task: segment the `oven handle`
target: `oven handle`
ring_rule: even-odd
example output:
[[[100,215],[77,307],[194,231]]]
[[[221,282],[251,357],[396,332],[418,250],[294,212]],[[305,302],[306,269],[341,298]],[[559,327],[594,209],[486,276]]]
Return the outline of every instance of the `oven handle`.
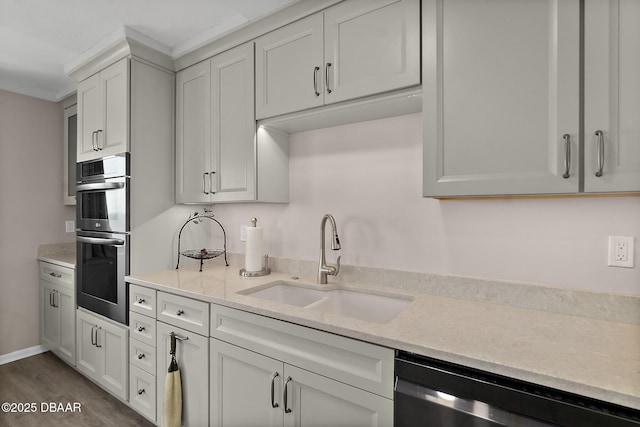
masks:
[[[76,186],[76,191],[82,191],[101,190],[120,189],[125,187],[125,183],[121,182],[107,182],[105,183],[97,183],[81,184]]]
[[[125,241],[121,239],[109,238],[98,238],[92,237],[76,236],[76,240],[79,242],[94,244],[116,245],[119,246],[125,245]]]

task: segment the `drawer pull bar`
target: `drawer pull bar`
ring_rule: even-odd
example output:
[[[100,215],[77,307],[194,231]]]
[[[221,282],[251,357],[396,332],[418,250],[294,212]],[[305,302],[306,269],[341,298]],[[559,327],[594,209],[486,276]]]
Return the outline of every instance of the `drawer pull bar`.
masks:
[[[178,316],[182,316],[180,315],[184,314],[184,310],[180,309],[178,311],[177,309],[176,315]]]
[[[314,84],[314,93],[316,97],[320,96],[320,94],[318,91],[318,86],[317,82],[318,72],[320,69],[320,67],[316,66],[314,68],[314,80],[313,78]]]
[[[287,413],[291,413],[292,409],[288,407],[288,384],[292,381],[292,377],[289,376],[286,381],[284,387],[284,412]]]
[[[568,179],[570,177],[571,153],[570,135],[568,134],[564,134],[563,137],[564,141],[565,161],[564,160],[565,167],[565,171],[563,175],[563,179]]]
[[[137,328],[138,332],[142,332],[145,331],[145,327],[143,326],[141,326]]]
[[[597,130],[595,133],[597,140],[598,149],[597,154],[597,170],[595,174],[596,177],[602,177],[603,173],[604,163],[604,154],[605,149],[604,144],[604,136],[602,130]]]
[[[60,278],[63,276],[60,273],[50,272],[49,275],[56,278]]]
[[[138,304],[142,304],[145,303],[145,299],[141,298],[138,298],[137,302]]]
[[[138,389],[137,392],[138,395],[143,395],[141,394],[145,393],[145,389]]]
[[[137,356],[138,359],[140,360],[144,358],[145,357],[144,353],[139,353]]]
[[[271,391],[270,389],[271,395],[271,404],[272,408],[278,408],[279,404],[275,401],[275,380],[279,375],[278,371],[273,373],[271,380]]]

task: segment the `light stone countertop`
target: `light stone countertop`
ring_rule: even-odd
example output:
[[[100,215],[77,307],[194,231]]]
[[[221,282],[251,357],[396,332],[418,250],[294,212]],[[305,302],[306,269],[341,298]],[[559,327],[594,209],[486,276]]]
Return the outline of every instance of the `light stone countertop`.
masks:
[[[241,278],[237,267],[208,264],[201,273],[192,267],[128,276],[127,282],[243,310],[392,348],[416,353],[626,406],[640,410],[640,325],[542,311],[486,302],[472,301],[408,291],[334,282],[338,285],[388,294],[411,295],[415,300],[388,324],[379,324],[293,306],[236,293],[278,280],[291,280],[290,274],[275,273],[259,278]],[[303,285],[316,286],[313,280],[298,280]]]
[[[71,243],[43,244],[38,247],[37,260],[47,262],[64,267],[75,269],[76,265],[76,246],[75,241]]]

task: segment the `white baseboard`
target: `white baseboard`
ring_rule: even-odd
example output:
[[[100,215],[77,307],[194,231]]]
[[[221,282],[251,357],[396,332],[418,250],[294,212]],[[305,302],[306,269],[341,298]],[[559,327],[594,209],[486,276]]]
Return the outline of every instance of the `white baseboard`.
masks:
[[[1,365],[32,356],[48,351],[46,347],[42,345],[37,345],[39,346],[35,346],[19,350],[11,353],[0,355],[0,365]]]

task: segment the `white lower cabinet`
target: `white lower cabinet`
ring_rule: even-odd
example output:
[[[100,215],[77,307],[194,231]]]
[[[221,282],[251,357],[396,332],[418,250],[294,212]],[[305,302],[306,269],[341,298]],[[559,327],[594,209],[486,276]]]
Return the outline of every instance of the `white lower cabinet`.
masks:
[[[211,380],[210,425],[219,427],[242,426],[373,426],[388,426],[393,424],[393,400],[380,396],[234,345],[211,338]]]
[[[210,379],[211,388],[210,413],[210,425],[220,427],[243,426],[388,426],[393,424],[393,350],[233,309],[212,305],[210,352],[211,356]]]
[[[75,314],[76,306],[74,274],[73,269],[44,262],[40,262],[40,333],[41,343],[60,358],[73,366],[76,359]]]
[[[177,336],[176,349],[176,358],[180,372],[182,387],[182,426],[207,426],[209,418],[209,343],[206,337],[184,329],[158,321],[157,328],[157,424],[162,425],[164,405],[165,380],[171,359],[170,350],[170,333],[174,332]]]
[[[98,384],[122,400],[128,400],[128,379],[129,375],[128,352],[128,328],[104,318],[78,308],[76,316],[77,324],[77,369]]]

